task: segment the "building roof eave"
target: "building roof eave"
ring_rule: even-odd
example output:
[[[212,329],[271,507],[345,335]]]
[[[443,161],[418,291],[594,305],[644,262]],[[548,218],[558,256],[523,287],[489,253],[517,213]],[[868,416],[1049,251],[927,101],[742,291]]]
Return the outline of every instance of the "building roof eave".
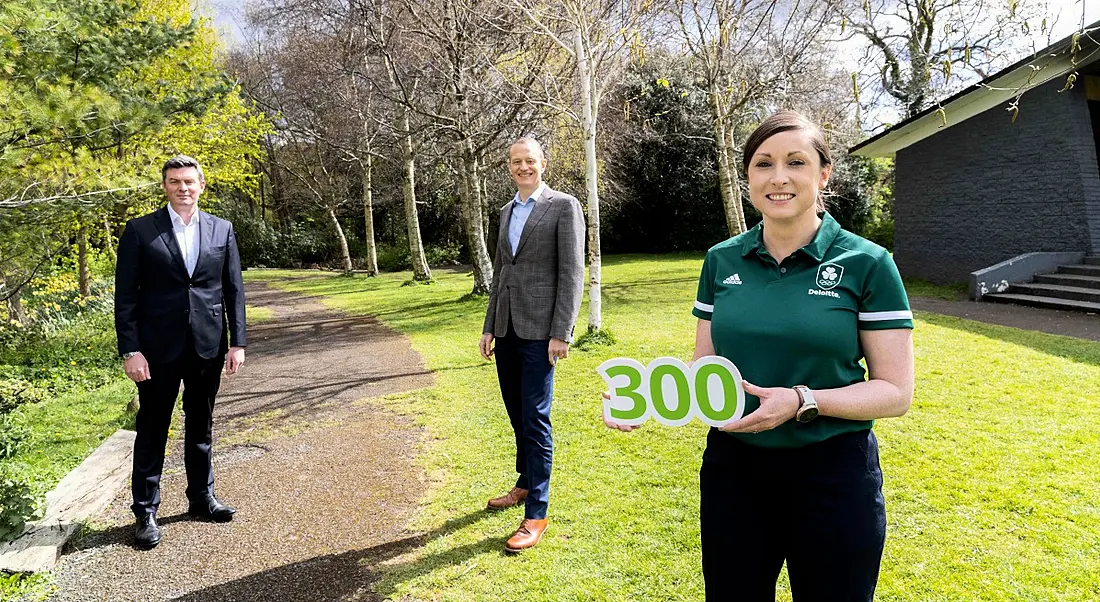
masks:
[[[1027,91],[1100,59],[1100,55],[1092,52],[1083,62],[1078,55],[1076,64],[1069,52],[1073,36],[1071,36],[965,89],[912,117],[850,148],[848,154],[866,157],[894,157],[898,151],[949,127],[956,125],[976,115],[1002,104],[1009,110],[1011,102]],[[1092,24],[1089,29],[1096,27],[1099,23]]]

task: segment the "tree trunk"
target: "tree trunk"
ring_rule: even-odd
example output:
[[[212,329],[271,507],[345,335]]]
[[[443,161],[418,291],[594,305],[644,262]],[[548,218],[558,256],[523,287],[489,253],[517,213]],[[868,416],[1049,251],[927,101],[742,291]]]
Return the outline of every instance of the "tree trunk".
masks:
[[[742,205],[736,165],[732,158],[733,150],[730,144],[731,137],[726,126],[726,116],[721,103],[720,92],[716,84],[711,84],[709,92],[719,176],[719,187],[728,231],[731,236],[735,236],[745,231],[746,227]]]
[[[484,168],[484,159],[477,161],[478,175],[481,186],[482,194],[481,212],[483,225],[483,231],[486,235],[487,251],[490,258],[495,256],[498,233],[491,229],[491,216],[494,215],[495,211],[488,197],[488,179],[485,175],[486,171]]]
[[[337,235],[340,246],[341,253],[344,265],[344,274],[348,276],[352,275],[352,265],[347,241],[342,228],[338,220],[334,209],[330,206],[326,206],[326,210]]]
[[[81,223],[78,232],[78,271],[79,285],[78,283],[79,294],[83,297],[90,297],[90,279],[88,261],[88,230],[86,225]]]
[[[472,141],[467,137],[460,144],[460,161],[459,165],[463,196],[461,212],[467,234],[467,241],[474,278],[473,295],[489,295],[492,281],[493,267],[486,245],[483,225],[481,199],[482,195]]]
[[[747,228],[745,213],[744,197],[740,183],[740,179],[737,156],[733,139],[733,134],[736,129],[727,110],[725,117],[725,138],[726,156],[731,189],[733,193],[734,205],[738,221],[739,233],[744,232]]]
[[[9,319],[17,322],[22,325],[27,325],[28,319],[22,304],[21,297],[21,284],[14,278],[4,276],[3,280],[5,285],[3,292],[5,295],[9,295],[5,302]],[[13,295],[12,288],[16,288]]]
[[[261,221],[265,221],[266,215],[266,187],[264,174],[262,168],[258,168],[259,174],[259,180],[260,210],[260,215]]]
[[[373,202],[373,193],[372,184],[373,156],[368,153],[363,164],[362,184],[365,227],[365,238],[367,250],[366,263],[367,274],[372,277],[378,275],[377,254],[374,227],[372,206]]]
[[[106,249],[113,261],[117,259],[117,253],[116,244],[113,237],[111,224],[109,215],[105,215],[103,224],[104,226],[104,233],[106,244]]]
[[[602,323],[600,227],[598,188],[598,177],[596,157],[596,107],[588,57],[582,36],[582,30],[578,27],[574,35],[574,40],[581,91],[583,130],[586,162],[585,177],[586,181],[588,222],[587,226],[589,275],[589,306],[588,333],[600,330]]]
[[[405,208],[405,214],[414,280],[422,282],[430,282],[432,277],[425,255],[419,226],[415,192],[415,160],[407,112],[402,115],[401,121],[403,164],[403,188]]]

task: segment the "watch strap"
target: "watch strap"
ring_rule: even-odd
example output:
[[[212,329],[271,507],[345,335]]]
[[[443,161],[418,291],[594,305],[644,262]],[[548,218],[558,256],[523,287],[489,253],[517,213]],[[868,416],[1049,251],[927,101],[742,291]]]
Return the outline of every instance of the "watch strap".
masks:
[[[818,406],[811,390],[806,385],[797,385],[792,387],[795,391],[799,398],[799,406],[796,412],[795,419],[799,422],[809,422],[818,416]]]

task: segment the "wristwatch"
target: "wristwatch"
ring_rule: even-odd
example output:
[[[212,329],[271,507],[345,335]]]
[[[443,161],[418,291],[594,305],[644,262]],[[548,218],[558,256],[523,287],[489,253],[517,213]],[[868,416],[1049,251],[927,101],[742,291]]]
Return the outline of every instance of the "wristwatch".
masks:
[[[121,356],[123,360],[127,360],[139,354],[141,352],[137,351],[131,351],[133,352],[128,352],[121,355],[123,356]]]
[[[813,395],[812,390],[804,385],[796,385],[793,388],[799,397],[799,407],[796,413],[796,421],[803,423],[808,423],[817,417],[819,412],[817,402]]]

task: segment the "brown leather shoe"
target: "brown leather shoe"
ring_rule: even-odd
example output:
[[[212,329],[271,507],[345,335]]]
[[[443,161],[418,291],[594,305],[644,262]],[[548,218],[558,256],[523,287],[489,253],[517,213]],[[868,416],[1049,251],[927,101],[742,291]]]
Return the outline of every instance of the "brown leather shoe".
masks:
[[[497,510],[507,508],[518,505],[524,501],[528,494],[528,490],[515,487],[503,496],[488,500],[487,507],[490,509]]]
[[[534,546],[540,541],[542,536],[548,525],[548,519],[524,519],[519,527],[509,539],[506,543],[506,552],[517,553]]]

